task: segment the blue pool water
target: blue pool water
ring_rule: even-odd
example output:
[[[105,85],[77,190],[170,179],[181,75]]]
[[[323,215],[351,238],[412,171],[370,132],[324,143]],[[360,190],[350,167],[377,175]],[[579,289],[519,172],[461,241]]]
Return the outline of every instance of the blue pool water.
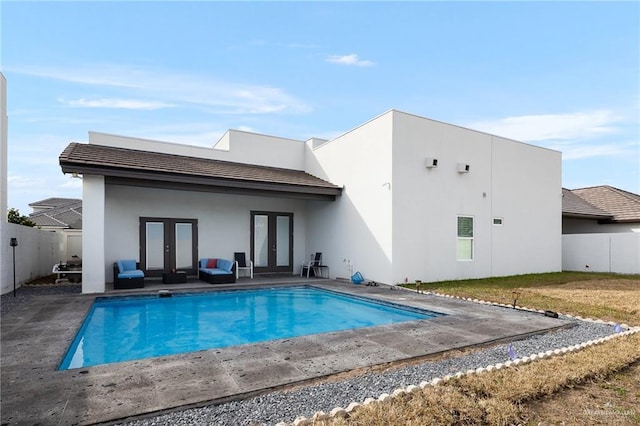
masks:
[[[217,292],[194,294],[176,294],[171,297],[146,296],[103,298],[95,301],[59,367],[60,370],[217,348],[284,338],[430,318],[440,313],[407,309],[310,287],[294,287],[277,289]]]

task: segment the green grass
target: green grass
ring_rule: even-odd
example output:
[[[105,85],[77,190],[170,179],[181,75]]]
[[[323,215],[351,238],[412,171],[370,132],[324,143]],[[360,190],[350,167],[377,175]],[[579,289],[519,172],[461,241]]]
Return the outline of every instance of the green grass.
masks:
[[[568,283],[601,280],[628,280],[637,281],[637,289],[640,289],[640,275],[629,275],[602,273],[580,272],[559,272],[557,273],[532,274],[493,278],[422,283],[421,290],[448,294],[457,296],[503,303],[512,304],[516,296],[513,292],[518,290],[517,301],[518,305],[582,316],[626,323],[636,325],[640,324],[640,310],[630,311],[599,302],[596,298],[586,303],[546,296],[535,292],[534,289],[556,288]],[[404,287],[415,289],[415,283],[403,285]],[[637,297],[637,291],[629,296]]]

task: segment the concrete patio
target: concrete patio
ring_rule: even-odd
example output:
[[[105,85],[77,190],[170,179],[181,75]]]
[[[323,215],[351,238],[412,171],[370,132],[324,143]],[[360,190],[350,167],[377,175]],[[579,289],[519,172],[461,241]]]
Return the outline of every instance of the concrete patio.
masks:
[[[285,279],[242,280],[233,286],[192,283],[185,286],[150,285],[139,293],[155,294],[160,289],[195,292],[234,288],[266,287],[306,283],[319,287],[439,312],[448,315],[431,319],[238,346],[64,371],[56,369],[95,298],[105,294],[52,296],[38,297],[4,315],[1,327],[1,370],[2,424],[91,424],[109,422],[186,406],[195,406],[233,400],[309,382],[358,368],[408,360],[414,360],[460,348],[514,340],[519,337],[567,326],[569,322],[540,315],[428,295],[386,286],[373,287],[319,279],[301,280],[298,276]],[[109,292],[107,296],[131,292]]]

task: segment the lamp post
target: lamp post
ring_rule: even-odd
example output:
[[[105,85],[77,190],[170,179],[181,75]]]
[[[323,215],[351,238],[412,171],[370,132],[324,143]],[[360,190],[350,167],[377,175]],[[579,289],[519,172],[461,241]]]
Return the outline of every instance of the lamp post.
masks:
[[[13,296],[16,297],[16,278],[15,257],[15,249],[18,244],[17,239],[18,238],[11,238],[10,241],[10,246],[12,247],[13,251]]]

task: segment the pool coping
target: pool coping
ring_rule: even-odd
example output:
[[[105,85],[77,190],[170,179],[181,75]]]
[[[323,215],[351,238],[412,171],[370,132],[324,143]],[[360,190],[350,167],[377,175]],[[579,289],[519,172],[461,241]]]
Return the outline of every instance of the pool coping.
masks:
[[[81,424],[109,423],[138,416],[152,415],[181,408],[215,404],[314,381],[351,370],[432,356],[456,349],[509,341],[571,325],[571,321],[546,317],[540,314],[417,293],[395,287],[354,285],[333,281],[309,282],[311,286],[447,314],[436,318],[286,339],[78,369],[55,371],[95,298],[106,294],[50,296],[38,297],[2,317],[1,375],[2,422],[10,424],[34,423]],[[183,292],[198,292],[191,288]]]

